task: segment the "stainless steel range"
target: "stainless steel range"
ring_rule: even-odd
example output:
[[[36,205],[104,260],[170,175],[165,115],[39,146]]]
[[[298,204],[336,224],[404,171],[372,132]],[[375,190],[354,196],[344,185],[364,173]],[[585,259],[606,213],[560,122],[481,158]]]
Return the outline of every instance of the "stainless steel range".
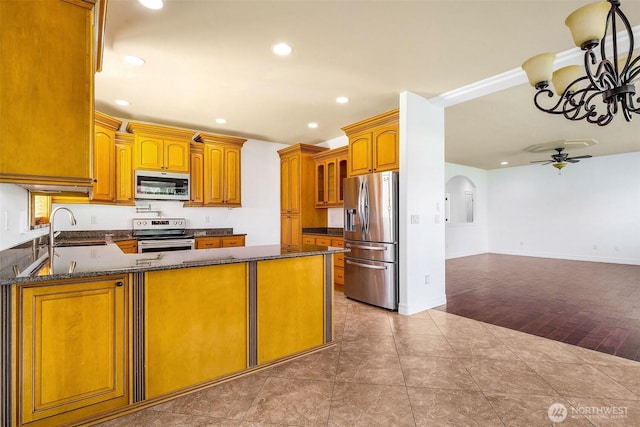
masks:
[[[186,219],[182,218],[168,218],[158,219],[138,218],[133,220],[133,235],[138,241],[138,253],[170,251],[194,249],[195,245],[195,240],[193,236],[186,233]]]

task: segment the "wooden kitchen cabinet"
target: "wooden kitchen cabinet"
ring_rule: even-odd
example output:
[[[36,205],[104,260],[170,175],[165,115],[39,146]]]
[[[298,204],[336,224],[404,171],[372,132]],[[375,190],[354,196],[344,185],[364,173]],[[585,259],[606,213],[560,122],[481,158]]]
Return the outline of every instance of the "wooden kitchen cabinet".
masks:
[[[189,173],[190,155],[190,143],[194,132],[192,131],[142,123],[129,122],[127,126],[127,131],[133,133],[135,137],[135,146],[134,159],[135,169],[151,170],[168,172],[185,173]]]
[[[300,215],[298,214],[285,214],[281,216],[281,245],[287,248],[295,247],[299,247],[301,243],[302,229]]]
[[[17,286],[19,336],[18,358],[20,367],[18,412],[20,425],[41,426],[62,425],[92,414],[117,408],[131,403],[129,394],[130,386],[129,365],[130,293],[128,275],[62,280],[60,281],[31,283]]]
[[[257,363],[262,364],[321,345],[324,341],[325,328],[323,315],[325,300],[325,268],[324,255],[295,258],[257,261]]]
[[[327,222],[326,210],[316,209],[314,189],[315,173],[315,163],[313,159],[313,155],[322,151],[327,151],[326,148],[302,144],[297,144],[278,151],[280,158],[281,185],[280,189],[281,199],[281,245],[288,247],[298,247],[301,243],[302,227],[321,227],[326,226]]]
[[[347,177],[348,165],[348,146],[335,149],[319,153],[313,156],[315,163],[315,206],[319,208],[338,207],[343,206],[343,179]]]
[[[190,152],[190,201],[184,205],[187,206],[202,206],[204,202],[204,153],[203,144],[199,143],[191,143]]]
[[[203,187],[204,199],[203,203],[207,206],[214,206],[237,207],[241,206],[241,149],[246,139],[222,135],[202,133],[196,137],[196,141],[203,142],[203,156],[204,168],[203,172],[204,180]]]
[[[0,43],[2,47],[2,57],[0,64],[0,182],[11,182],[26,185],[32,184],[76,187],[69,191],[88,190],[93,184],[91,151],[93,142],[94,78],[94,1],[41,0],[37,1],[0,1]]]
[[[138,249],[137,240],[133,239],[128,239],[130,240],[123,240],[115,242],[120,249],[125,253],[137,253]]]
[[[96,111],[94,122],[94,141],[93,158],[94,166],[93,195],[91,199],[93,202],[104,203],[115,203],[116,195],[116,132],[119,128],[122,122],[103,113]]]
[[[134,149],[134,140],[133,135],[122,132],[116,132],[115,157],[115,177],[116,191],[115,200],[117,204],[126,205],[135,205],[134,190],[134,171],[133,167]]]
[[[195,249],[206,249],[228,247],[238,247],[245,246],[245,236],[208,236],[204,237],[195,237]]]
[[[247,368],[249,347],[248,340],[248,269],[245,263],[231,264],[149,272],[145,273],[145,301],[146,377],[146,398],[151,398],[209,381]]]
[[[398,125],[399,113],[397,109],[342,128],[349,140],[348,175],[352,176],[383,171],[399,171],[399,129]]]
[[[344,240],[342,237],[330,236],[324,236],[309,234],[303,234],[302,238],[303,244],[325,246],[344,247]],[[335,289],[340,290],[344,290],[344,253],[338,253],[333,255],[333,284]]]

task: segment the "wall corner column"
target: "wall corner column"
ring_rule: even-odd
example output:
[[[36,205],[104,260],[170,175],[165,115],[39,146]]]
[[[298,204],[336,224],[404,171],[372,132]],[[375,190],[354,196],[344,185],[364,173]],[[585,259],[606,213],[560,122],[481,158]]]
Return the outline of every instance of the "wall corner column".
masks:
[[[400,118],[399,122],[400,144],[400,192],[399,196],[400,226],[400,258],[399,313],[408,315],[441,305],[446,303],[445,284],[445,238],[444,209],[445,169],[444,153],[445,141],[445,124],[444,107],[435,105],[426,99],[411,92],[402,92],[400,96]]]

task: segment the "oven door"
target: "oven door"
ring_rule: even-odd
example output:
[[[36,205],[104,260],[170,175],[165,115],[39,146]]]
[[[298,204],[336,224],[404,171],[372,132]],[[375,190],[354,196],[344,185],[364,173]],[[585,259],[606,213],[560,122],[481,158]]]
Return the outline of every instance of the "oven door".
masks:
[[[191,238],[187,238],[185,239],[162,239],[156,240],[150,239],[138,241],[138,253],[159,252],[167,251],[186,250],[194,249],[195,245],[195,239]]]

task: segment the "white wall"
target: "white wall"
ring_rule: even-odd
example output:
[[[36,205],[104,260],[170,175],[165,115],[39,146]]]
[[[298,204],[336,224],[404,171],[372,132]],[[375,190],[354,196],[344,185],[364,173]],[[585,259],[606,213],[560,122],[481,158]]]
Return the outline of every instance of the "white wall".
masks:
[[[446,259],[454,258],[473,255],[487,253],[489,248],[488,237],[487,203],[488,193],[488,171],[481,169],[449,163],[445,163],[445,183],[455,176],[463,176],[468,178],[475,186],[475,197],[474,202],[475,206],[474,219],[473,223],[457,224],[446,224],[445,231],[445,245],[446,251],[445,255]]]
[[[444,109],[433,105],[423,98],[410,92],[403,92],[400,96],[400,227],[400,297],[399,313],[411,314],[446,303],[445,287],[444,178]],[[417,223],[411,223],[412,216],[417,219]]]
[[[557,170],[550,165],[541,166],[535,165],[492,170],[488,172],[488,185],[489,251],[496,253],[631,264],[640,264],[640,153],[625,154],[599,157],[583,160],[578,164],[569,164],[559,175]]]
[[[29,195],[28,191],[14,184],[6,184],[0,183],[0,251],[28,241],[34,238],[47,233],[48,228],[33,231],[29,231]]]

